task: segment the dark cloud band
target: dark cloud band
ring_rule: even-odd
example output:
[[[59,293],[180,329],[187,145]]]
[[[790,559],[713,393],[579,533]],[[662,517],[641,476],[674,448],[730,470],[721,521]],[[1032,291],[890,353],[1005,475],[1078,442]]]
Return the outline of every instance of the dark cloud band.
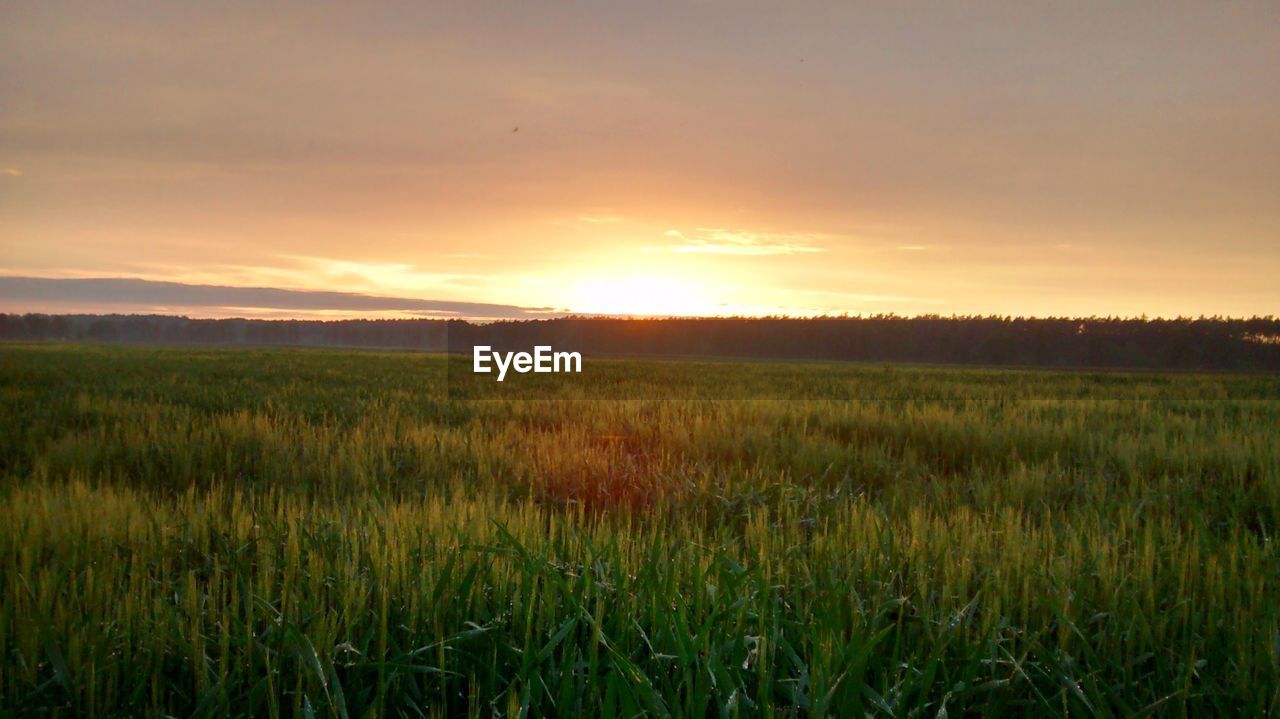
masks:
[[[30,302],[100,306],[105,310],[124,305],[139,306],[201,308],[230,308],[303,311],[400,312],[442,317],[505,319],[546,317],[553,309],[496,304],[379,296],[338,292],[188,284],[125,278],[66,278],[0,277],[0,302]]]

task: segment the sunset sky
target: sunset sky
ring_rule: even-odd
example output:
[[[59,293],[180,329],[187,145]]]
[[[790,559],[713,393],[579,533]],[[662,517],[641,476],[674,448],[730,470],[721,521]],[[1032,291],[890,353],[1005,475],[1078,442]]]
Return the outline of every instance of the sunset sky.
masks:
[[[129,278],[170,284],[0,282],[0,311],[150,311],[205,316],[518,316],[554,312],[673,314],[967,313],[1034,315],[1280,315],[1280,2],[963,3],[530,2],[278,3],[4,2],[0,4],[0,273],[9,278]],[[305,302],[300,294],[184,289],[171,283],[328,292]],[[351,303],[333,292],[376,296]]]

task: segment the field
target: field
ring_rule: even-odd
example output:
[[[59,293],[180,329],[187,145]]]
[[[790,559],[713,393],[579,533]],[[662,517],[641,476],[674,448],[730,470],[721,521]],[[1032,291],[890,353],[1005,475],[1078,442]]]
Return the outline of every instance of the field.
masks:
[[[30,716],[656,716],[1265,715],[1280,712],[1280,401],[1280,377],[1085,374],[859,366],[618,361],[593,382],[628,381],[632,400],[455,400],[446,396],[444,358],[412,353],[0,345],[0,713]],[[763,399],[782,371],[800,399]],[[735,387],[736,399],[698,399],[719,387]]]

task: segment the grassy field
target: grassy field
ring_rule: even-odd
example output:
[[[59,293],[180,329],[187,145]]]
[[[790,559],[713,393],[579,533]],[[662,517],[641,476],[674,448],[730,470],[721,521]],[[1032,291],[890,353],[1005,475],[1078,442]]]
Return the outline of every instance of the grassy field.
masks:
[[[588,381],[637,383],[636,401],[448,400],[443,358],[405,353],[0,345],[0,713],[36,716],[658,716],[1263,715],[1280,713],[1280,402],[1244,397],[1275,397],[1280,378],[1073,374],[818,365],[616,363]],[[656,399],[709,392],[705,387],[774,388],[783,370],[791,382],[823,388],[835,399]],[[680,376],[705,389],[681,392]],[[890,385],[895,399],[870,399]]]

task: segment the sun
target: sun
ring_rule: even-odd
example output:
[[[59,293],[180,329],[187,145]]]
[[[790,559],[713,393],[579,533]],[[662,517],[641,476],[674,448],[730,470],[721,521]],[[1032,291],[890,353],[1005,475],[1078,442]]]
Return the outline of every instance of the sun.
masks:
[[[573,311],[589,314],[656,316],[694,316],[715,314],[715,305],[707,296],[705,288],[693,282],[658,276],[629,276],[625,277],[594,280],[576,285],[572,306]]]

